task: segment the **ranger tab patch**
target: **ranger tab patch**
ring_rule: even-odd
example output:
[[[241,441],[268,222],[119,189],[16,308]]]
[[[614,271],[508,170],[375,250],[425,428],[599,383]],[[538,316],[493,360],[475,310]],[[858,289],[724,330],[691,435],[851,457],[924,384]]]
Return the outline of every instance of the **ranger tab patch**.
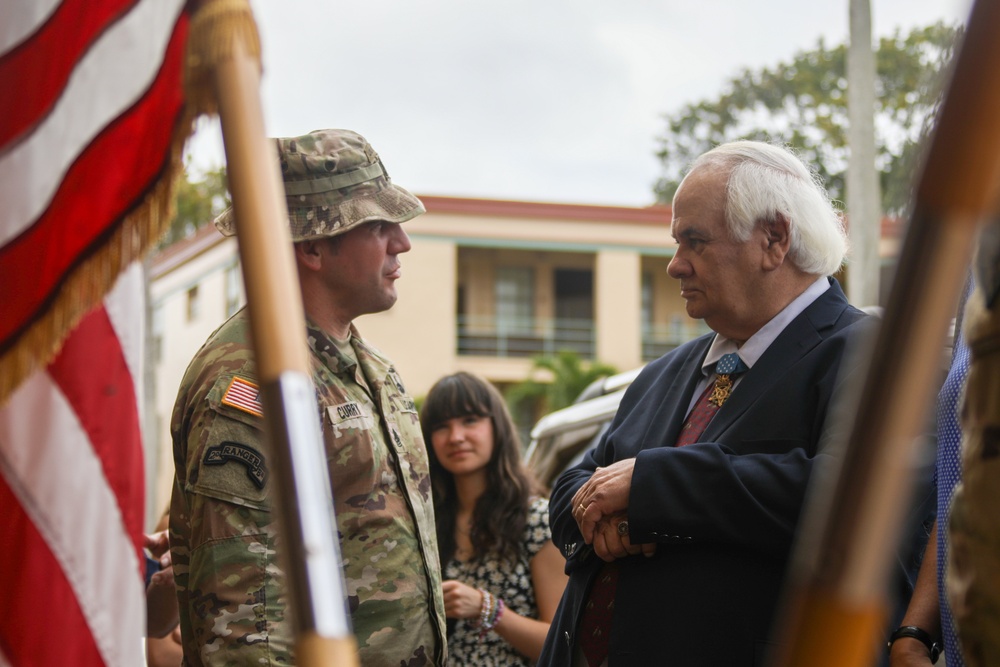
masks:
[[[259,417],[263,416],[262,407],[258,385],[243,378],[235,376],[221,399],[221,403],[230,406]]]
[[[207,448],[202,464],[215,466],[224,465],[230,461],[235,461],[246,466],[248,478],[259,488],[264,489],[268,474],[263,456],[251,447],[235,442],[223,442],[222,444]]]

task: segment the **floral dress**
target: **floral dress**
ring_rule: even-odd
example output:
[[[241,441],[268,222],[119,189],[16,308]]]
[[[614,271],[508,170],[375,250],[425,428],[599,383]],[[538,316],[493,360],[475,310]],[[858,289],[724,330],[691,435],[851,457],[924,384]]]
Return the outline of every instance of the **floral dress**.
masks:
[[[475,588],[482,588],[503,599],[505,607],[524,617],[538,618],[538,610],[531,578],[530,561],[551,537],[548,518],[548,499],[535,497],[530,503],[522,543],[521,554],[513,567],[492,557],[463,562],[453,558],[445,567],[444,578],[457,580]],[[458,619],[453,628],[449,627],[448,644],[451,667],[496,667],[519,666],[529,667],[534,664],[493,631],[481,637],[477,619]]]

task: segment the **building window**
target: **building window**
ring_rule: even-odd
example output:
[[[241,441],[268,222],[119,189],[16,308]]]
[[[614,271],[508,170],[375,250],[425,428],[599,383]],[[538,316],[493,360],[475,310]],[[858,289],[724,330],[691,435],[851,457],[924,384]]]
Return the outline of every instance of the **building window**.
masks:
[[[594,317],[593,271],[589,269],[577,269],[555,268],[554,274],[555,318],[551,331],[552,345],[556,351],[562,350],[570,351],[587,358],[593,357],[595,340]]]
[[[644,361],[656,359],[675,347],[681,342],[681,336],[676,335],[675,327],[679,318],[675,315],[671,317],[668,324],[656,321],[655,314],[655,285],[654,274],[650,271],[643,271],[641,279],[641,315],[642,357]]]
[[[237,264],[227,268],[225,272],[225,315],[227,318],[233,315],[243,304],[241,289],[241,275],[239,265]]]
[[[532,268],[524,267],[499,267],[496,271],[496,282],[495,287],[497,330],[500,335],[525,336],[531,335],[534,328],[534,272]]]
[[[643,271],[641,278],[641,323],[642,331],[651,333],[653,329],[654,318],[653,309],[653,274],[649,271]]]
[[[685,328],[685,317],[678,314],[673,314],[670,318],[668,334],[668,340],[675,345],[679,345],[686,341]]]
[[[199,289],[198,284],[188,289],[187,293],[186,314],[186,318],[188,322],[193,322],[199,317],[200,311]]]

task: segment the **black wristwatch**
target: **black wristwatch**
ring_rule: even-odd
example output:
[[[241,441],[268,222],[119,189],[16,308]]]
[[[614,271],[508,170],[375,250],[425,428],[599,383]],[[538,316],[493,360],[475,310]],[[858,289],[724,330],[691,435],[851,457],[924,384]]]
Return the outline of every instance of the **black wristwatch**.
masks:
[[[940,642],[934,641],[928,632],[916,626],[901,626],[890,635],[887,646],[890,651],[893,643],[898,639],[907,637],[916,639],[925,645],[929,652],[932,664],[936,663],[942,651],[942,646]]]

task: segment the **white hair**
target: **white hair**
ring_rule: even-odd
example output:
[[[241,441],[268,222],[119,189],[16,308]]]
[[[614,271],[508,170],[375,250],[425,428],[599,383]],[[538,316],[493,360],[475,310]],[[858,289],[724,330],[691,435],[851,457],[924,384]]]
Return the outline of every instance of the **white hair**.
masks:
[[[748,241],[756,225],[782,217],[788,222],[790,242],[788,257],[791,263],[801,271],[814,275],[832,275],[843,265],[848,247],[842,216],[834,207],[817,175],[787,148],[757,141],[734,141],[719,146],[699,156],[692,165],[689,174],[701,167],[716,167],[728,170],[725,211],[727,225],[733,238],[742,242]]]

